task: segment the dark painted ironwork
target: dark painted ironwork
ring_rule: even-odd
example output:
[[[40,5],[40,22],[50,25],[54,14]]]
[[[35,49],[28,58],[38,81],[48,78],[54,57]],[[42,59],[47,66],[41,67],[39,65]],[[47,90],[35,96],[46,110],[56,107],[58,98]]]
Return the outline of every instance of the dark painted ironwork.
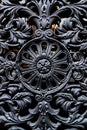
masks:
[[[83,130],[87,129],[87,0],[30,0],[24,0],[26,1],[18,0],[9,0],[6,2],[2,2],[0,5],[0,129],[11,130]]]

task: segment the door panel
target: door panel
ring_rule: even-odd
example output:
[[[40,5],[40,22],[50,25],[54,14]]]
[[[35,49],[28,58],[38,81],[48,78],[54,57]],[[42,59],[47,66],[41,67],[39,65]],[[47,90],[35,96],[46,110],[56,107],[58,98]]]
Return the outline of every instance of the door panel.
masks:
[[[87,129],[87,0],[31,0],[32,1],[24,0],[10,0],[6,1],[2,1],[0,5],[0,129],[11,130],[79,130],[83,130]]]

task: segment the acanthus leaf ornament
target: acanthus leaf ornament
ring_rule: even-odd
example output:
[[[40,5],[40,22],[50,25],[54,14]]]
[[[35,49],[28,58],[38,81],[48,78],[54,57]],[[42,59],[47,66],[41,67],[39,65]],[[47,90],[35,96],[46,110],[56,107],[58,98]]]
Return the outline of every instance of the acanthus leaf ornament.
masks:
[[[87,13],[87,0],[73,0],[73,2],[69,0],[30,0],[32,1],[24,0],[9,0],[6,2],[2,2],[0,5],[0,129],[13,130],[61,130],[59,129],[66,130],[70,129],[73,130],[83,130],[87,129]]]

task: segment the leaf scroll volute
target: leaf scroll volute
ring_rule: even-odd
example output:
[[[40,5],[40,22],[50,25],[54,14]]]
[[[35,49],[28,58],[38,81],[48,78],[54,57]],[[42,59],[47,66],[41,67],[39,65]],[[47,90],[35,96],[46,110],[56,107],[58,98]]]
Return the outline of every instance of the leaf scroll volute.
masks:
[[[15,126],[10,127],[8,130],[26,130],[21,127]]]

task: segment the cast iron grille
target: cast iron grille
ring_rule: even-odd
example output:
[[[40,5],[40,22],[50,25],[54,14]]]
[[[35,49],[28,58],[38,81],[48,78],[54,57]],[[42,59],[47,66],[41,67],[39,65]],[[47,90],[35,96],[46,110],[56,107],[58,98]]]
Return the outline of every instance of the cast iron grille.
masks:
[[[11,130],[87,130],[87,0],[23,0],[7,0],[4,2],[2,1],[0,5],[0,129]]]

